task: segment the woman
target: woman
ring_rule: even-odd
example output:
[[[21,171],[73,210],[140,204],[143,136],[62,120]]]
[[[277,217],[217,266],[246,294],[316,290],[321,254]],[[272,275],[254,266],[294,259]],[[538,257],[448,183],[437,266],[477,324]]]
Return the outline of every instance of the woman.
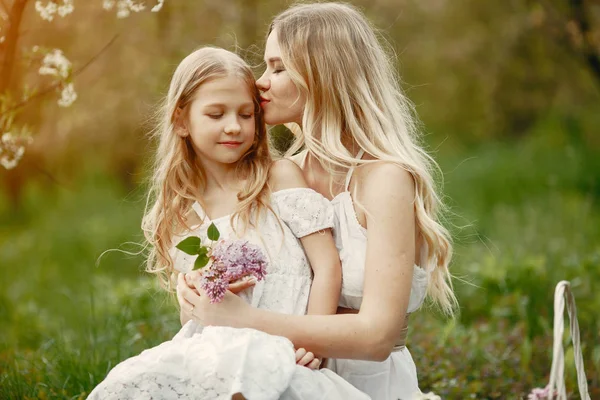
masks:
[[[415,365],[405,344],[408,316],[422,305],[426,295],[446,313],[451,314],[457,302],[452,290],[448,268],[452,248],[448,232],[437,220],[441,204],[431,173],[435,164],[418,143],[418,133],[409,102],[400,90],[394,67],[378,41],[374,30],[360,12],[346,4],[322,3],[294,6],[276,17],[270,27],[265,50],[266,71],[256,83],[262,93],[261,103],[267,124],[289,124],[296,137],[288,156],[305,147],[293,160],[300,166],[310,187],[331,200],[336,214],[334,234],[342,263],[343,283],[338,315],[320,316],[285,315],[251,308],[230,292],[219,305],[210,305],[205,296],[199,296],[180,276],[178,290],[183,313],[204,325],[222,325],[241,328],[252,328],[290,339],[296,348],[305,348],[329,360],[327,367],[376,400],[412,398],[419,390]],[[197,274],[189,277],[193,286],[199,287],[199,278]]]

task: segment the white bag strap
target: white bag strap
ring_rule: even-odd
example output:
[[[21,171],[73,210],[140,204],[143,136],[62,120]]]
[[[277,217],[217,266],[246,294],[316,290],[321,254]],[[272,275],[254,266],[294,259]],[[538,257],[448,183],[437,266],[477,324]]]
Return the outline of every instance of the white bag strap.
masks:
[[[581,348],[579,327],[577,316],[575,301],[568,281],[561,281],[556,285],[554,300],[554,332],[553,355],[549,386],[549,399],[553,400],[556,388],[557,400],[567,400],[564,376],[564,353],[563,344],[565,299],[567,306],[567,310],[569,317],[571,338],[572,338],[579,391],[582,400],[590,400],[584,366]]]

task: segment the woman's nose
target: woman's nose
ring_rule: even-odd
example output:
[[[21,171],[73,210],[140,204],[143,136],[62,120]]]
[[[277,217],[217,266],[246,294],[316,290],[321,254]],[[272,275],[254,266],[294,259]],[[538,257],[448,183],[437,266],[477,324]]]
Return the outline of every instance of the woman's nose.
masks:
[[[256,81],[256,84],[259,90],[264,92],[268,90],[270,85],[270,81],[269,80],[266,76],[266,70],[261,77]]]

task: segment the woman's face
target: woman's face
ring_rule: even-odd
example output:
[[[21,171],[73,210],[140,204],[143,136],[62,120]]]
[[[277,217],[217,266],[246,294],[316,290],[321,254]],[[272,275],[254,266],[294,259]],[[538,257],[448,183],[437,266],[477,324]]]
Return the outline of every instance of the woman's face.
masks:
[[[277,37],[277,31],[274,29],[269,36],[266,43],[264,59],[266,64],[266,70],[256,83],[261,93],[261,106],[263,109],[265,122],[270,125],[274,125],[292,122],[301,125],[306,98],[301,94],[292,81],[282,62],[280,50]]]

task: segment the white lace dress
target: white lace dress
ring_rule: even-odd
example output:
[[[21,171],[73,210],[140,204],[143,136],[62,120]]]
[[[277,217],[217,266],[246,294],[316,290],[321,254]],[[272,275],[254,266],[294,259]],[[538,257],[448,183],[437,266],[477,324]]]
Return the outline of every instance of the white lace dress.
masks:
[[[99,399],[230,399],[233,394],[242,393],[248,400],[275,399],[369,399],[331,371],[317,372],[296,365],[293,345],[289,340],[254,330],[210,326],[205,328],[190,320],[173,339],[117,364],[87,398]],[[271,194],[271,205],[277,217],[270,212],[264,213],[260,220],[260,230],[248,230],[243,238],[262,247],[269,260],[266,278],[240,295],[252,306],[288,314],[302,314],[306,312],[311,282],[311,270],[299,238],[320,230],[333,227],[334,214],[330,202],[311,189],[298,188],[284,190]],[[235,234],[230,225],[230,219],[228,215],[195,227],[189,234],[205,238],[208,225],[213,221],[224,238],[234,238]],[[174,249],[175,267],[184,273],[192,269],[194,257]],[[200,206],[195,203],[194,210],[203,218],[204,214]]]

